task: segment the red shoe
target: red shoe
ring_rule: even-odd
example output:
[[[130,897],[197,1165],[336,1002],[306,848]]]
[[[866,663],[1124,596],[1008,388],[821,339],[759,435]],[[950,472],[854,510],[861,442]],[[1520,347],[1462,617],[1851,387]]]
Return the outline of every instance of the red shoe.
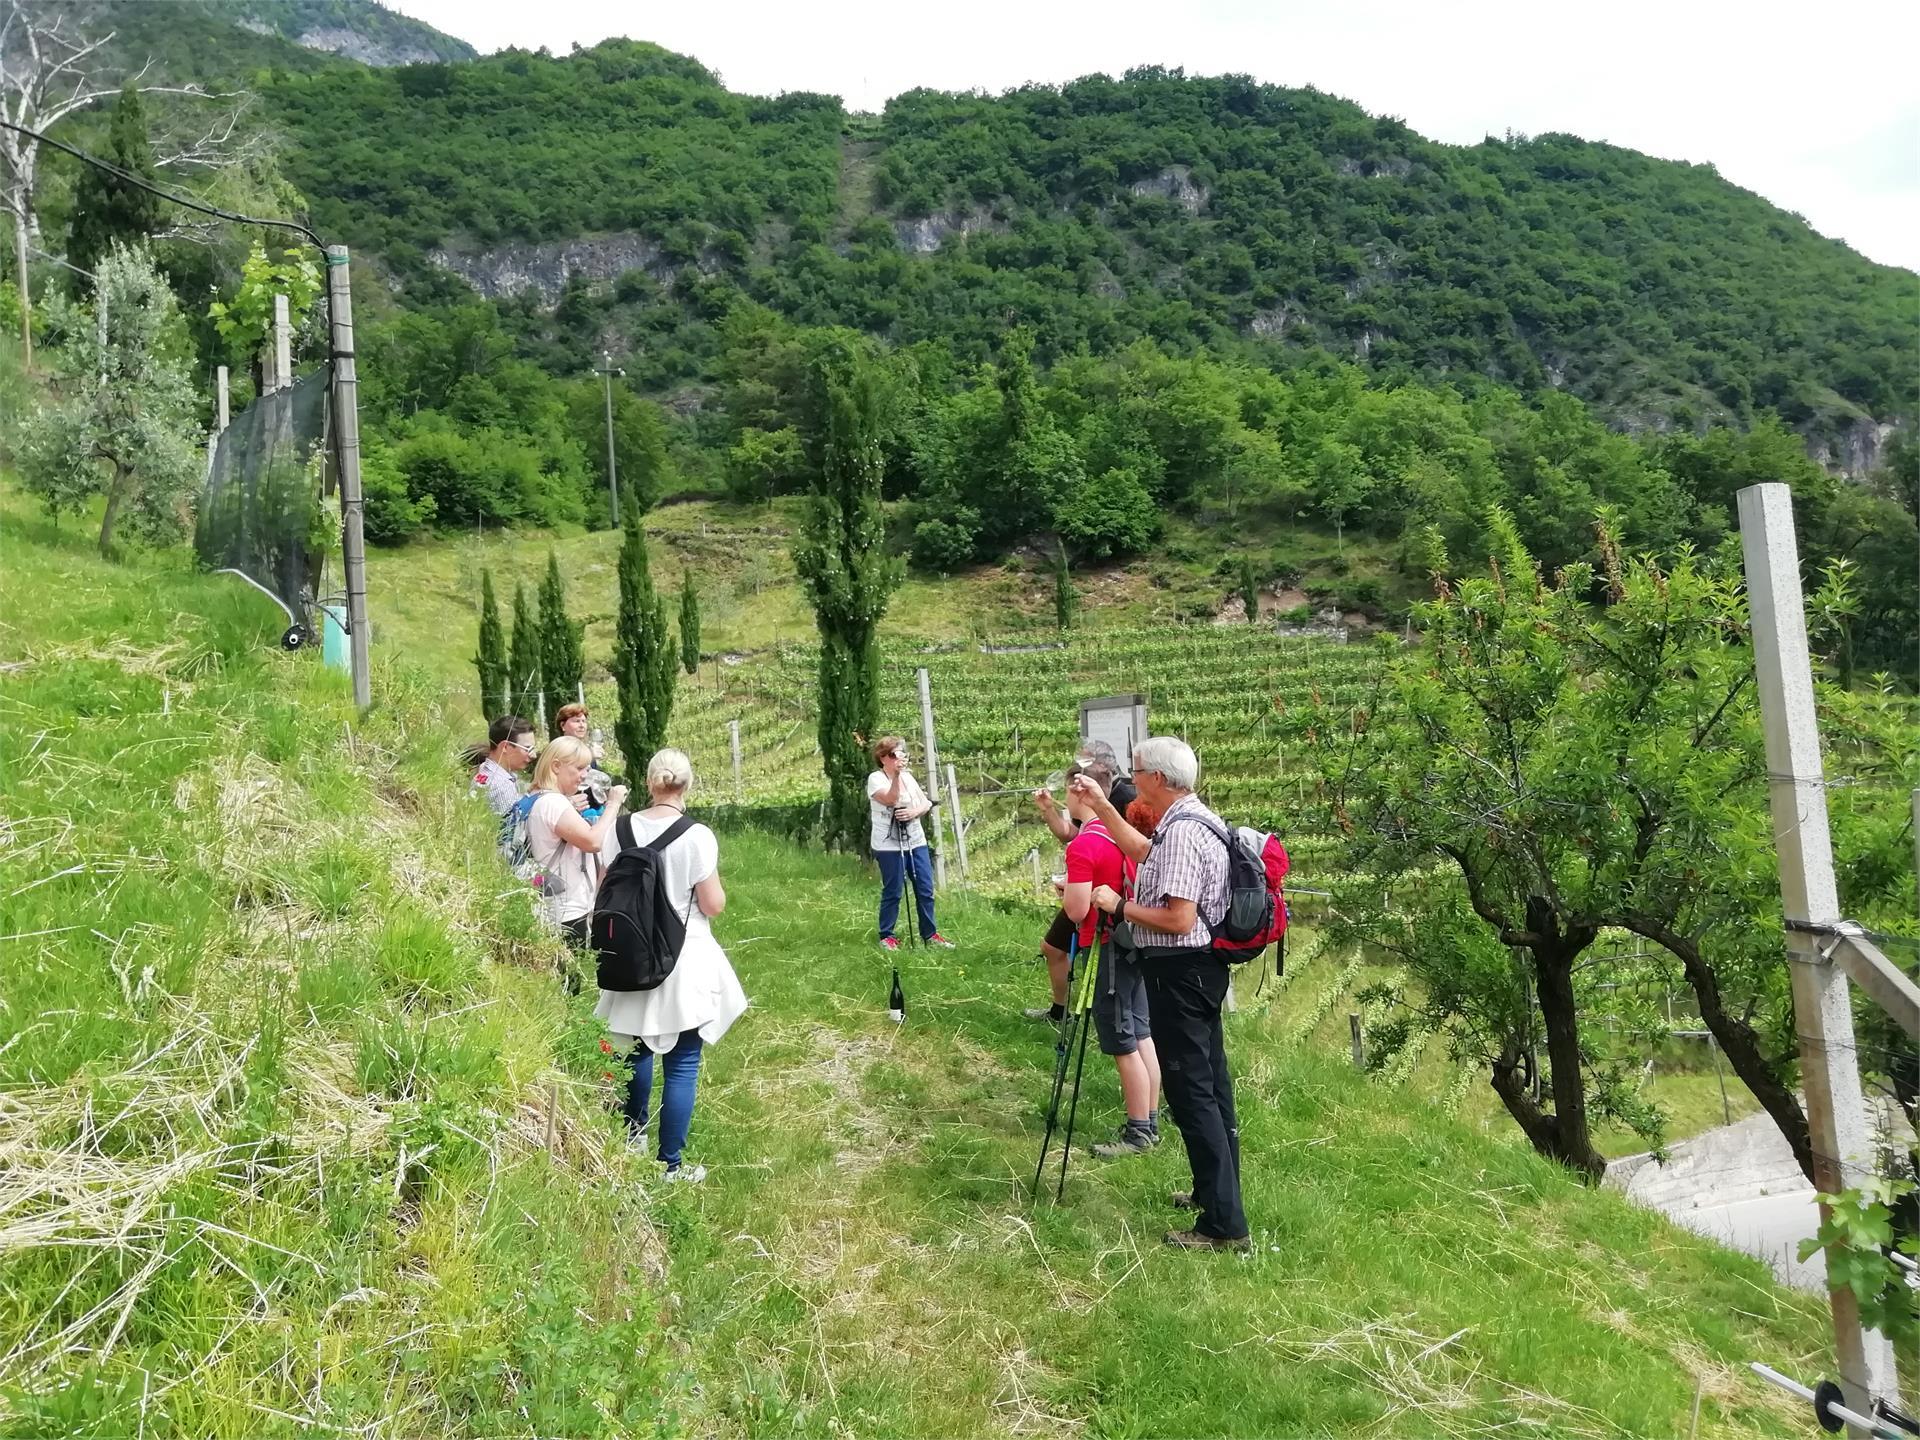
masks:
[[[880,947],[884,950],[890,952],[897,952],[900,948],[898,940],[892,936],[884,936],[879,940]]]
[[[937,932],[926,938],[925,944],[938,948],[953,949],[958,947],[952,942]]]

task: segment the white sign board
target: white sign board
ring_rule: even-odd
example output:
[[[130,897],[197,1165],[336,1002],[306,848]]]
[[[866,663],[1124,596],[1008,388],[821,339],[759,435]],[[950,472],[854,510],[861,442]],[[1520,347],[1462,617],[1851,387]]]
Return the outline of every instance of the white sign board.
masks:
[[[1137,694],[1124,694],[1082,701],[1080,705],[1080,735],[1083,743],[1098,740],[1105,741],[1113,750],[1123,774],[1130,772],[1133,747],[1149,735],[1145,696]]]

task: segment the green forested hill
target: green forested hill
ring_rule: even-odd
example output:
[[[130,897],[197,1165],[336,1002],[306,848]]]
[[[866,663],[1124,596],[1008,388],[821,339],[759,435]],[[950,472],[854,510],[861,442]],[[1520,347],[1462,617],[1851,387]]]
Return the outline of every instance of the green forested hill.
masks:
[[[276,64],[304,68],[302,51],[317,56],[336,54],[377,66],[474,59],[476,51],[467,43],[370,0],[143,0],[99,6],[89,25],[112,29],[121,48],[163,57],[170,71],[229,77],[244,74],[248,66]]]
[[[1474,556],[1497,505],[1550,567],[1588,555],[1597,511],[1617,511],[1632,544],[1663,555],[1722,542],[1738,486],[1765,478],[1793,485],[1814,570],[1844,561],[1862,663],[1911,675],[1919,447],[1913,443],[1915,276],[1865,259],[1714,173],[1560,135],[1445,147],[1324,94],[1151,69],[992,96],[910,92],[877,116],[851,115],[830,95],[734,95],[697,61],[642,42],[376,69],[232,24],[209,5],[178,5],[162,34],[149,7],[131,7],[121,49],[171,75],[251,90],[280,143],[233,206],[306,205],[318,230],[355,247],[369,538],[390,546],[434,530],[606,524],[606,397],[591,371],[605,353],[625,372],[611,396],[621,493],[641,501],[724,491],[743,503],[805,491],[817,475],[823,430],[815,382],[823,357],[860,355],[885,375],[882,436],[893,540],[926,573],[987,564],[1091,570],[1148,556],[1184,606],[1216,606],[1240,584],[1295,589],[1397,622],[1439,553]],[[180,294],[233,293],[243,241],[161,247]],[[67,233],[75,168],[57,156],[41,189],[44,232]],[[223,342],[193,303],[200,365],[246,371],[251,355]]]
[[[1914,277],[1867,260],[1713,172],[1559,134],[1446,147],[1326,94],[1150,69],[991,96],[909,92],[876,117],[847,117],[829,96],[733,96],[695,63],[648,45],[610,42],[563,59],[509,52],[468,65],[377,71],[343,65],[272,77],[266,95],[297,145],[287,163],[327,229],[378,249],[420,283],[427,253],[631,230],[659,248],[658,266],[688,264],[802,322],[851,325],[899,342],[946,339],[963,355],[986,355],[1013,319],[1034,326],[1044,355],[1117,348],[1144,336],[1171,348],[1318,347],[1389,373],[1571,390],[1635,429],[1750,417],[1764,407],[1818,438],[1834,437],[1865,415],[1886,419],[1913,409],[1908,346]]]

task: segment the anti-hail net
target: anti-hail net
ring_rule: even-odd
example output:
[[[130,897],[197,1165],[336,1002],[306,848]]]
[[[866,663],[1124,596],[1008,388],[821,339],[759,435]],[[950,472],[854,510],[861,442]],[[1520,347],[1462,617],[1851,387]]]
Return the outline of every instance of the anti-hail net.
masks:
[[[235,569],[278,598],[302,626],[309,625],[320,590],[329,526],[322,482],[329,375],[325,366],[262,398],[238,415],[218,438],[200,504],[196,528],[196,551],[206,569]]]

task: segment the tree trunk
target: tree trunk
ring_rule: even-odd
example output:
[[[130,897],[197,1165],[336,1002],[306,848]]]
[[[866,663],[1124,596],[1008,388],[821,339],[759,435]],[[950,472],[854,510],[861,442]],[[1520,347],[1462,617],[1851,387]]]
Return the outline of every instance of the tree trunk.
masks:
[[[1595,931],[1572,930],[1562,933],[1543,902],[1530,900],[1528,909],[1543,912],[1530,918],[1530,926],[1548,942],[1532,950],[1536,980],[1536,991],[1546,1029],[1554,1107],[1555,1147],[1552,1156],[1580,1172],[1592,1184],[1604,1177],[1606,1161],[1593,1146],[1584,1090],[1585,1079],[1576,1001],[1572,981],[1573,960],[1592,942]]]
[[[22,206],[15,214],[16,271],[21,311],[23,364],[26,371],[31,374],[33,363],[31,324],[31,297],[28,266],[29,256],[29,236],[24,201]]]
[[[111,544],[117,515],[125,496],[128,470],[121,462],[115,462],[113,479],[108,490],[102,527],[99,539],[99,552],[105,558],[111,558]]]
[[[1535,897],[1528,901],[1528,929],[1537,939],[1527,946],[1535,974],[1535,988],[1546,1027],[1554,1110],[1548,1115],[1534,1099],[1521,1069],[1520,1041],[1510,1037],[1492,1069],[1491,1086],[1537,1152],[1577,1172],[1586,1183],[1597,1184],[1604,1176],[1607,1161],[1593,1146],[1585,1097],[1585,1080],[1572,975],[1573,962],[1593,941],[1598,931],[1583,927],[1562,929],[1547,902]]]

